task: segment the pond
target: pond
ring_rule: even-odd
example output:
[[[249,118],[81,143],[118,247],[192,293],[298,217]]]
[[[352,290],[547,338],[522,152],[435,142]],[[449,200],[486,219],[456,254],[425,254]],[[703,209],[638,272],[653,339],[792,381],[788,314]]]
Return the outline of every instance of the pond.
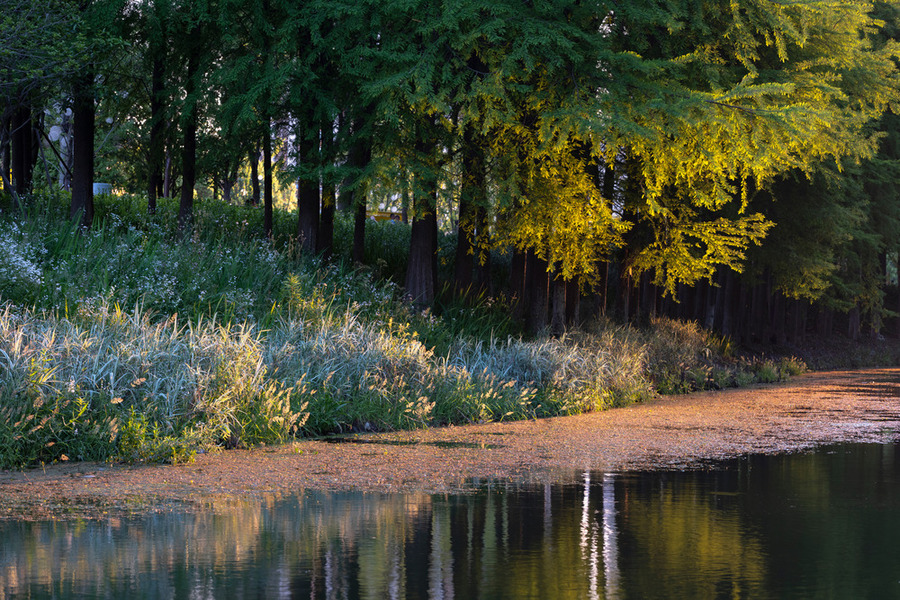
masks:
[[[236,500],[209,500],[201,510],[170,511],[97,520],[0,522],[0,598],[250,598],[397,599],[554,598],[562,599],[743,598],[900,598],[900,445],[834,445],[803,454],[748,457],[695,470],[576,474],[575,484],[473,483],[472,492],[458,495],[310,492]]]

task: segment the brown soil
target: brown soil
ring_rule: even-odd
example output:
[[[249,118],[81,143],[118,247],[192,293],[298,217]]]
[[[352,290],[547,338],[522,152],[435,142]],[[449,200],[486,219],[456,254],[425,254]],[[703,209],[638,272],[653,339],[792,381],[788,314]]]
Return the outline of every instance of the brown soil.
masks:
[[[748,453],[793,452],[816,445],[839,442],[884,442],[900,438],[900,368],[807,374],[784,384],[675,397],[662,397],[649,403],[587,415],[522,422],[497,423],[353,437],[351,442],[302,441],[281,447],[231,451],[197,456],[195,463],[180,465],[136,465],[68,463],[22,472],[0,472],[0,518],[56,518],[94,516],[125,510],[154,510],[194,503],[220,495],[234,496],[313,489],[351,489],[375,491],[451,491],[471,488],[473,480],[567,480],[579,471],[683,468]]]

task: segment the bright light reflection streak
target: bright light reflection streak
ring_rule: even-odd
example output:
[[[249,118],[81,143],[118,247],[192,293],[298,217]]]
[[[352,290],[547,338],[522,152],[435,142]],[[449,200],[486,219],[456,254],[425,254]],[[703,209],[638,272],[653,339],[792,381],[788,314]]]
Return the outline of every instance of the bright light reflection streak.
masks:
[[[618,562],[617,532],[615,498],[615,474],[606,473],[603,477],[603,510],[602,514],[603,524],[603,555],[605,586],[605,600],[614,600],[618,594],[620,576]]]
[[[597,530],[591,519],[590,506],[590,492],[591,480],[590,473],[586,471],[583,475],[584,479],[584,488],[582,504],[582,513],[580,527],[580,545],[584,558],[588,561],[589,573],[589,599],[598,600],[598,580],[599,570],[598,563],[599,555]]]

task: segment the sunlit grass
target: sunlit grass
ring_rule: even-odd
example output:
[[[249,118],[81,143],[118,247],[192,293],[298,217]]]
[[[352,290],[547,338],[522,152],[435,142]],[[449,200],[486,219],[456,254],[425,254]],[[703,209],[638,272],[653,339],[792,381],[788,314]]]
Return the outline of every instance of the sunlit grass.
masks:
[[[0,220],[0,467],[17,467],[64,460],[189,460],[198,451],[225,447],[280,443],[294,436],[397,429],[575,414],[615,407],[652,397],[657,392],[681,392],[779,379],[803,364],[742,363],[722,357],[723,343],[694,325],[659,319],[646,331],[604,322],[560,338],[523,339],[501,299],[481,297],[462,303],[446,293],[432,312],[403,303],[399,287],[376,269],[358,270],[297,256],[291,244],[261,238],[253,208],[208,205],[198,212],[193,235],[183,240],[174,234],[171,206],[148,218],[137,199],[123,199],[120,206],[99,206],[97,225],[87,233],[68,223],[51,204]],[[395,246],[405,230],[401,224],[372,230],[369,244]]]

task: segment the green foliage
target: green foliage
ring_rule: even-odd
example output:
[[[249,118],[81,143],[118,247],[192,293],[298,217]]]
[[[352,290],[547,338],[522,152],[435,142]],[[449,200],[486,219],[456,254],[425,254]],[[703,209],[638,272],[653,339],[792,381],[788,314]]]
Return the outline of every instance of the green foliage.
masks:
[[[161,432],[160,423],[150,423],[147,416],[138,412],[132,408],[120,430],[116,456],[121,460],[128,462],[148,462],[177,464],[193,462],[199,447],[204,445],[194,431],[182,432],[178,435],[166,435]]]

